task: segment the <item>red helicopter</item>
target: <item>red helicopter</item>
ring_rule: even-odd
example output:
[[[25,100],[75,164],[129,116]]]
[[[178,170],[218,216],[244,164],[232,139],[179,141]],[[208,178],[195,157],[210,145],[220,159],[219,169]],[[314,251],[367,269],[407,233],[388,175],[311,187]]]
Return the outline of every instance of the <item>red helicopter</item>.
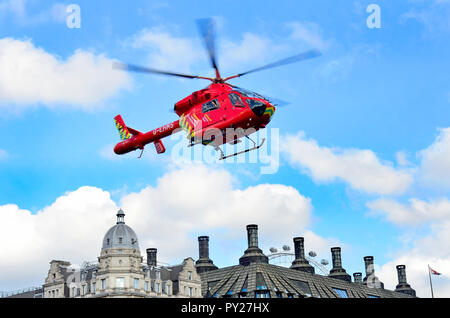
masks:
[[[140,158],[147,144],[154,143],[157,153],[160,154],[165,152],[165,148],[161,140],[175,132],[184,130],[190,142],[188,146],[199,144],[212,146],[221,153],[221,160],[254,150],[258,149],[264,144],[264,138],[258,146],[248,135],[266,127],[275,112],[275,106],[281,104],[275,100],[227,83],[229,80],[259,71],[316,57],[322,54],[315,49],[299,54],[232,76],[222,78],[218,68],[215,50],[215,42],[214,23],[212,19],[202,19],[197,21],[200,33],[203,39],[212,66],[215,70],[216,77],[212,78],[164,71],[129,64],[117,63],[114,66],[123,70],[172,76],[193,79],[203,79],[213,82],[206,88],[195,92],[176,103],[173,110],[180,118],[171,123],[145,133],[140,132],[124,124],[121,115],[117,115],[114,119],[122,141],[114,147],[114,153],[121,155],[139,149],[141,150]],[[253,142],[253,147],[227,156],[223,152],[219,146],[226,143],[235,144],[239,143],[244,136]]]

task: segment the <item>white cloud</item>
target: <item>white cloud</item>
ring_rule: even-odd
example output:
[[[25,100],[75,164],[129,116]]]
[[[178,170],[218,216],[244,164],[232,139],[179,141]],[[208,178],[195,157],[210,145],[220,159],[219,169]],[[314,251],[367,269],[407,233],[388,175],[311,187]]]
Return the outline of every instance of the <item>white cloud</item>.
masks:
[[[325,50],[331,46],[331,40],[325,40],[322,34],[322,32],[318,24],[311,22],[291,22],[286,24],[290,28],[292,32],[290,37],[295,40],[299,40],[314,48],[321,50]]]
[[[227,237],[234,237],[245,236],[245,225],[255,223],[260,226],[262,244],[269,242],[277,243],[291,241],[293,236],[301,233],[310,223],[310,216],[312,208],[310,200],[299,194],[296,189],[282,185],[263,184],[242,190],[234,189],[232,176],[224,170],[209,169],[204,166],[190,165],[185,168],[175,170],[163,176],[158,182],[157,187],[148,187],[137,193],[131,194],[123,198],[121,204],[127,211],[143,211],[130,217],[136,220],[136,230],[140,233],[152,233],[146,245],[156,245],[162,248],[161,254],[169,259],[195,249],[196,242],[188,237],[189,233],[198,232],[210,233],[214,231],[225,232]],[[177,233],[175,238],[172,233]]]
[[[5,150],[1,149],[0,150],[0,160],[3,160],[7,158],[8,156],[8,154]]]
[[[25,25],[26,26],[52,22],[61,23],[66,21],[67,16],[66,9],[68,4],[56,3],[52,4],[52,6],[39,12],[30,15],[26,9],[30,7],[28,0],[7,0],[0,3],[0,17],[5,15],[13,17],[15,22],[21,25]],[[32,12],[33,10],[27,10]]]
[[[313,179],[318,182],[332,182],[338,180],[344,181],[352,187],[357,190],[369,193],[382,194],[401,194],[410,186],[413,180],[412,176],[405,170],[395,169],[390,162],[381,162],[374,152],[370,150],[348,149],[343,149],[323,147],[319,146],[315,140],[306,138],[304,133],[300,132],[295,136],[290,135],[286,136],[285,141],[281,146],[281,150],[286,154],[291,164],[299,166],[302,171],[312,176]]]
[[[401,264],[406,265],[408,283],[416,290],[418,297],[431,297],[428,273],[428,265],[435,270],[441,273],[441,276],[432,276],[433,282],[433,288],[435,293],[435,297],[450,297],[450,222],[448,221],[433,226],[433,233],[421,239],[414,242],[413,248],[407,250],[403,250],[391,261],[382,266],[378,274],[381,279],[385,282],[385,288],[394,289],[397,281],[398,281],[395,272],[395,266]]]
[[[8,205],[0,206],[0,214],[2,218],[0,225],[0,237],[3,242],[7,242],[2,249],[3,256],[0,260],[0,285],[4,288],[25,287],[42,283],[48,270],[48,263],[53,259],[68,259],[80,265],[82,260],[94,260],[99,254],[102,237],[111,223],[107,221],[112,219],[112,211],[116,210],[115,204],[111,201],[109,193],[93,187],[83,187],[75,191],[67,193],[59,198],[51,205],[34,214],[27,210],[20,209],[17,205]]]
[[[413,164],[408,160],[408,154],[403,151],[399,151],[395,154],[398,165],[403,166],[409,166]]]
[[[416,21],[423,25],[425,31],[425,35],[429,37],[438,37],[443,35],[447,36],[447,33],[450,32],[450,23],[448,17],[450,13],[450,1],[446,0],[436,0],[432,1],[427,1],[427,6],[414,6],[407,12],[403,13],[400,17],[400,22],[402,23],[409,22],[409,20]]]
[[[206,54],[204,54],[202,49],[191,39],[172,35],[168,28],[162,27],[156,27],[149,29],[144,29],[135,35],[128,41],[132,48],[144,49],[149,51],[148,64],[152,67],[165,70],[190,73],[192,65],[196,63],[202,58],[206,59]]]
[[[143,254],[148,247],[157,247],[160,260],[172,263],[181,261],[185,257],[198,257],[196,235],[208,235],[227,252],[226,256],[221,256],[212,249],[210,254],[217,264],[220,257],[230,265],[235,264],[239,256],[243,253],[246,242],[245,225],[252,223],[258,224],[260,231],[260,247],[266,250],[271,246],[277,246],[291,242],[294,236],[305,235],[308,248],[327,251],[337,241],[325,239],[307,229],[311,222],[312,205],[309,198],[304,197],[294,188],[282,185],[266,184],[240,189],[234,186],[235,180],[227,171],[208,168],[202,165],[193,165],[171,171],[162,176],[154,187],[148,186],[139,192],[126,194],[121,198],[121,206],[126,213],[125,222],[137,232]],[[0,260],[0,285],[6,290],[42,283],[48,270],[48,262],[53,259],[67,260],[77,265],[84,261],[95,261],[99,255],[103,236],[109,227],[115,224],[115,214],[118,208],[106,191],[93,187],[82,187],[60,197],[51,205],[34,214],[15,205],[0,206],[0,240],[5,242]]]
[[[130,78],[127,73],[118,71],[112,68],[113,61],[102,55],[96,55],[90,52],[78,50],[65,61],[58,57],[47,52],[43,49],[37,47],[29,40],[22,41],[10,38],[2,38],[0,42],[0,84],[0,107],[9,103],[15,105],[18,109],[33,106],[40,103],[48,107],[55,107],[62,104],[68,104],[75,107],[87,110],[98,106],[105,100],[113,96],[121,89],[130,87]]]
[[[209,62],[207,54],[203,47],[203,43],[197,38],[191,38],[174,35],[172,30],[168,27],[159,26],[149,29],[144,29],[125,42],[135,49],[141,49],[148,50],[148,65],[155,68],[172,71],[191,73],[193,68],[198,65],[202,65],[201,69],[207,69]],[[221,39],[217,45],[217,56],[220,69],[227,72],[238,68],[241,72],[243,67],[257,63],[262,63],[276,48],[270,40],[261,36],[250,33],[244,33],[240,42],[225,39]],[[209,74],[201,74],[206,77]]]
[[[434,142],[427,148],[419,152],[419,156],[421,159],[420,175],[422,180],[429,185],[450,189],[450,128],[445,128],[440,130],[440,133]]]
[[[166,70],[190,73],[194,67],[201,70],[206,69],[209,65],[207,54],[204,49],[202,41],[198,38],[192,38],[175,35],[173,27],[165,26],[159,26],[149,29],[144,29],[130,38],[124,43],[135,49],[143,49],[149,51],[148,62],[149,66]],[[229,75],[234,72],[240,72],[248,68],[259,66],[264,63],[271,62],[275,59],[280,58],[279,52],[288,51],[290,44],[283,44],[264,35],[244,32],[239,40],[233,39],[219,38],[216,45],[218,64],[224,76]],[[290,39],[307,44],[306,49],[317,47],[321,49],[327,48],[330,43],[322,38],[320,28],[315,23],[304,23],[294,22],[287,24],[290,30]],[[224,23],[223,19],[219,17],[215,19],[221,29]]]
[[[390,222],[401,226],[408,225],[419,225],[425,223],[425,222],[436,221],[450,220],[450,201],[445,198],[444,199],[427,202],[416,199],[409,199],[409,205],[402,204],[390,199],[380,199],[367,203],[367,206],[370,210],[369,214],[374,215],[383,215]]]
[[[269,39],[252,33],[247,32],[243,34],[241,41],[237,43],[230,40],[223,40],[220,44],[220,50],[219,66],[228,71],[237,69],[242,72],[242,67],[249,65],[255,66],[256,65],[265,62],[269,56],[273,55],[273,51],[278,51],[279,47]]]
[[[28,0],[6,0],[1,3],[0,4],[0,14],[11,14],[11,13],[21,19],[25,18],[26,12],[26,1]]]

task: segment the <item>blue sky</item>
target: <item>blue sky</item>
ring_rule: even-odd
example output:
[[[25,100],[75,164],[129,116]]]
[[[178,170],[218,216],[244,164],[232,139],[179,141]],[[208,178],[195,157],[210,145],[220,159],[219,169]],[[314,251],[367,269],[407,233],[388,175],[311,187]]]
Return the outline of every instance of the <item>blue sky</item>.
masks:
[[[426,285],[419,265],[436,262],[438,271],[450,272],[450,254],[438,251],[425,255],[427,243],[442,238],[449,216],[450,175],[449,148],[450,88],[448,72],[450,48],[450,1],[290,1],[262,3],[258,1],[136,1],[132,3],[104,1],[1,1],[0,6],[0,65],[24,65],[14,76],[6,72],[0,79],[0,128],[6,137],[0,143],[0,207],[14,205],[32,215],[43,213],[52,207],[58,198],[88,185],[108,192],[114,205],[121,206],[149,187],[159,191],[163,180],[189,169],[171,162],[169,154],[156,156],[150,144],[140,161],[135,153],[118,159],[110,151],[119,138],[112,121],[119,112],[132,128],[147,131],[178,119],[170,110],[177,101],[208,84],[203,82],[124,73],[108,68],[113,60],[208,76],[212,73],[195,25],[197,18],[214,17],[217,24],[219,60],[222,76],[230,75],[315,47],[322,51],[322,57],[233,80],[233,84],[289,101],[290,105],[278,109],[270,127],[280,129],[280,169],[274,174],[260,174],[259,164],[202,165],[209,173],[217,169],[233,179],[231,192],[244,191],[263,185],[293,187],[301,197],[310,200],[307,225],[298,225],[298,234],[288,226],[289,238],[309,231],[322,238],[316,242],[322,257],[330,259],[328,244],[336,243],[343,246],[343,261],[348,272],[363,271],[363,256],[374,255],[381,275],[395,286],[395,265],[403,260],[411,270],[411,284],[427,296]],[[245,224],[207,227],[208,223],[188,229],[186,233],[193,241],[204,231],[221,238],[211,242],[212,258],[221,266],[234,264],[245,247]],[[81,29],[67,28],[65,8],[73,2],[81,7]],[[366,7],[374,2],[381,8],[381,28],[368,28]],[[449,277],[444,275],[435,287],[441,289],[441,294],[450,295]],[[234,243],[224,239],[235,225],[241,233]],[[83,257],[62,252],[57,255],[43,255],[44,263],[55,257]],[[273,234],[270,244],[288,244],[284,236]],[[7,289],[26,287],[26,282],[14,283],[5,279]],[[189,175],[185,187],[196,186],[195,175]],[[283,210],[273,210],[272,218],[283,218]],[[225,245],[230,255],[222,256],[213,250],[224,250]],[[442,250],[450,246],[450,240],[441,239]],[[177,262],[176,256],[167,254],[166,261]],[[12,223],[14,231],[23,227],[21,223]],[[105,225],[115,221],[113,212]],[[175,142],[168,140],[166,146],[169,150]],[[80,58],[79,64],[73,63],[74,57]],[[40,280],[30,275],[30,282]]]

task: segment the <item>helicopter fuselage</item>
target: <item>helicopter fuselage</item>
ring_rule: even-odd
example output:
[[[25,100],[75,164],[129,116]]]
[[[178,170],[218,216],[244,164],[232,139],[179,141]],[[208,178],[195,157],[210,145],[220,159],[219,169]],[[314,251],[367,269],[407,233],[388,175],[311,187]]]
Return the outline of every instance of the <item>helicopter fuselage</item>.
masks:
[[[116,154],[124,154],[139,149],[143,149],[148,143],[162,144],[160,140],[176,132],[185,131],[192,145],[196,144],[211,145],[217,147],[225,143],[236,143],[241,138],[249,135],[265,127],[270,121],[275,111],[275,107],[270,102],[259,95],[236,88],[224,83],[213,83],[205,89],[197,91],[176,103],[173,109],[180,119],[146,133],[141,133],[131,128],[125,127],[134,136],[117,144],[114,149]]]

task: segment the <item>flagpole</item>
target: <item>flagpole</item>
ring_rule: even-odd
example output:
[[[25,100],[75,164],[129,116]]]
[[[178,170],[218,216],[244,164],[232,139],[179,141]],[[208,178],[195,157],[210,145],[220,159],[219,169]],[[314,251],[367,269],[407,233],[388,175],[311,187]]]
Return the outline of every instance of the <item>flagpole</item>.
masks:
[[[433,299],[434,297],[434,296],[432,284],[431,273],[429,263],[428,266],[428,270],[430,285],[431,291],[431,295]]]

